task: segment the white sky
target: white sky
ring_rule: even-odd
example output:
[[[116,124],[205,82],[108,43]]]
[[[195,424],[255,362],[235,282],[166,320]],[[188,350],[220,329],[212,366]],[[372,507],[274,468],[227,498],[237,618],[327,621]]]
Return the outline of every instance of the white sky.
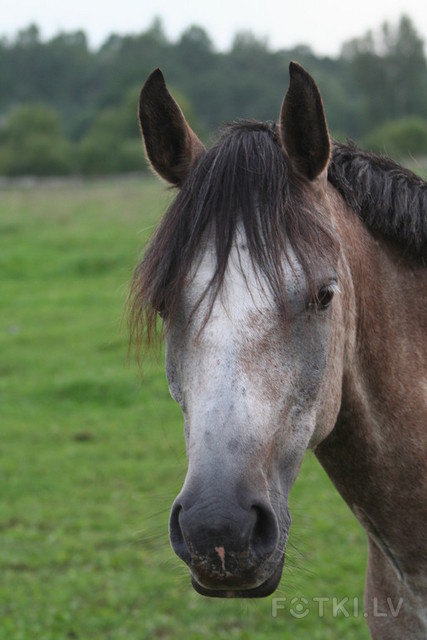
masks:
[[[120,0],[113,2],[94,0],[0,0],[0,34],[11,36],[31,22],[37,22],[45,39],[62,30],[70,31],[82,28],[88,34],[91,46],[97,46],[112,32],[121,34],[138,32],[146,29],[152,22],[155,16],[161,16],[167,35],[175,40],[185,28],[194,23],[206,28],[218,49],[225,49],[230,46],[234,33],[239,30],[249,29],[259,36],[267,36],[271,48],[287,48],[297,44],[309,44],[316,53],[336,54],[345,40],[361,35],[369,28],[376,27],[385,20],[394,21],[403,13],[408,14],[414,22],[419,33],[427,38],[427,2],[423,0],[204,0]]]

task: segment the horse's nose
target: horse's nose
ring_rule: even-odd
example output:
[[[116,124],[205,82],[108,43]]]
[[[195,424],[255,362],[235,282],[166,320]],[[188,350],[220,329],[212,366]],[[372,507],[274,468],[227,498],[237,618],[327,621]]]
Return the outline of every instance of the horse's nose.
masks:
[[[266,499],[249,500],[247,509],[229,496],[219,497],[209,500],[186,495],[185,490],[176,500],[172,508],[170,520],[170,537],[173,549],[178,556],[199,573],[202,567],[208,581],[214,574],[217,578],[240,579],[261,565],[277,548],[279,537],[278,523],[274,511]]]

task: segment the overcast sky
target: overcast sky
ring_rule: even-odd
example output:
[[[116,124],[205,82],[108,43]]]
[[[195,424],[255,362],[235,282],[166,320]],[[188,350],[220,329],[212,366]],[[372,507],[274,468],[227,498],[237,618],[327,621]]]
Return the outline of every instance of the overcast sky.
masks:
[[[94,0],[1,0],[0,34],[11,36],[31,22],[37,22],[45,39],[62,30],[83,29],[88,34],[91,46],[98,46],[112,32],[121,34],[138,32],[147,28],[156,16],[161,16],[167,35],[175,40],[185,28],[194,23],[205,27],[218,49],[225,49],[230,46],[235,31],[249,29],[259,36],[266,37],[273,48],[287,48],[297,44],[308,44],[318,53],[335,55],[345,40],[362,34],[369,28],[378,26],[385,20],[394,21],[403,13],[408,14],[413,20],[419,32],[427,38],[427,0],[293,0],[121,0],[114,2]]]

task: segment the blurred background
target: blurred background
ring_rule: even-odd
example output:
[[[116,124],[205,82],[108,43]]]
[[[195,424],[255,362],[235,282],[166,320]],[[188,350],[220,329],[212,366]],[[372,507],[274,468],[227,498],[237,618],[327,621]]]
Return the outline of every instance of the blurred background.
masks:
[[[352,138],[363,147],[388,154],[406,163],[427,155],[427,78],[423,26],[408,14],[377,24],[361,33],[355,31],[358,20],[350,13],[336,16],[324,14],[322,6],[316,9],[322,22],[315,24],[316,14],[305,20],[306,39],[292,46],[285,45],[296,38],[285,10],[280,10],[290,35],[283,34],[281,47],[269,45],[268,30],[262,36],[262,26],[254,24],[254,31],[242,28],[229,38],[230,42],[222,48],[204,24],[190,24],[173,37],[167,34],[165,23],[175,25],[177,10],[170,2],[164,18],[159,13],[145,29],[135,33],[135,24],[130,21],[129,33],[111,33],[102,38],[95,16],[83,16],[80,30],[66,29],[47,35],[54,27],[40,9],[40,23],[32,23],[2,36],[0,42],[0,175],[101,175],[145,170],[135,115],[137,98],[142,83],[152,69],[161,66],[171,88],[200,137],[206,142],[222,123],[238,118],[276,119],[287,83],[289,60],[297,60],[314,76],[322,93],[332,135],[339,139]],[[225,6],[208,15],[212,31],[217,32],[228,19],[220,12]],[[335,53],[317,52],[309,38],[317,39],[319,31],[328,34],[326,41],[320,40],[320,47]],[[250,4],[235,2],[242,8],[241,23],[250,23]],[[265,10],[263,19],[277,25],[281,18]],[[114,26],[114,13],[125,14],[126,4],[112,10],[110,24]],[[337,22],[343,25],[342,32],[353,30],[353,37],[343,41]],[[310,2],[301,4],[310,16]],[[61,12],[56,8],[57,20],[61,25]],[[333,12],[338,3],[330,3]],[[67,13],[62,24],[67,25]],[[364,14],[365,2],[360,9]]]
[[[133,360],[127,361],[127,330],[122,313],[133,268],[173,194],[147,171],[136,121],[136,106],[141,85],[152,69],[159,66],[195,131],[208,144],[223,122],[239,118],[276,119],[287,86],[289,60],[297,60],[313,74],[322,92],[332,136],[344,141],[348,136],[365,148],[389,154],[422,175],[427,176],[427,75],[424,43],[427,31],[425,3],[414,0],[361,1],[353,8],[342,2],[265,2],[188,2],[180,6],[170,0],[123,1],[113,6],[84,2],[3,0],[0,37],[0,640],[127,639],[231,639],[368,640],[362,603],[367,544],[363,532],[312,455],[307,455],[291,496],[292,526],[284,574],[278,593],[283,607],[273,616],[273,597],[257,601],[206,600],[192,590],[186,568],[173,554],[168,543],[168,513],[187,471],[181,414],[167,392],[162,354],[146,356],[141,374]],[[333,600],[347,599],[347,615],[333,609]],[[322,615],[315,599],[327,597]]]

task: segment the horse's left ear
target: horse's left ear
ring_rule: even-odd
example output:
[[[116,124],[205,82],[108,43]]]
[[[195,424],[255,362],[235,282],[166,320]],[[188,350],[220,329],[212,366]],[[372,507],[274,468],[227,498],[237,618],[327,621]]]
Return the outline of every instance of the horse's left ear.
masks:
[[[327,167],[330,154],[330,140],[321,97],[316,84],[311,76],[297,63],[291,62],[289,67],[290,79],[290,85],[282,105],[279,123],[282,142],[291,161],[299,173],[303,175],[310,180],[317,178]]]

